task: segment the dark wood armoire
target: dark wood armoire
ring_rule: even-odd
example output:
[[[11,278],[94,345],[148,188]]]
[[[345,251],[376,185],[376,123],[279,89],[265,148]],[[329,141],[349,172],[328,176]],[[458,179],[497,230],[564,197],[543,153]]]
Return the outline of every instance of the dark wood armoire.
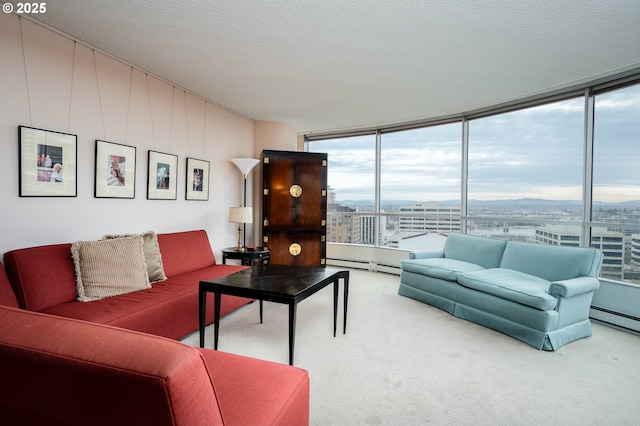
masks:
[[[270,263],[286,265],[313,266],[324,266],[326,262],[326,223],[327,201],[327,154],[289,151],[265,150],[261,154],[263,199],[262,206],[262,244],[270,249]]]

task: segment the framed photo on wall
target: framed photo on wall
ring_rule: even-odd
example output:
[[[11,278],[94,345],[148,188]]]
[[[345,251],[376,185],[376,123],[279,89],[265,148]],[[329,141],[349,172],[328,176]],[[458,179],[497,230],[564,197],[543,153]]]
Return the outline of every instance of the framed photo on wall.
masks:
[[[100,140],[96,140],[95,153],[96,153],[95,164],[95,177],[94,198],[135,198],[136,149],[136,147],[109,142]]]
[[[19,197],[77,197],[77,135],[23,126],[19,126]]]
[[[147,199],[162,200],[177,200],[177,182],[178,164],[176,164],[179,156],[150,150],[148,152],[148,160]]]
[[[191,158],[187,158],[186,163],[186,189],[185,200],[195,200],[208,201],[209,197],[209,181],[210,165],[209,161]]]

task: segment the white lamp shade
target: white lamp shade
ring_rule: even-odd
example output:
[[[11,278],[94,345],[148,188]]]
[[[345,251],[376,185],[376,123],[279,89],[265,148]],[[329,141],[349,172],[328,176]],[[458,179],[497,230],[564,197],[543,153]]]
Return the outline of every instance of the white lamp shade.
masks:
[[[252,223],[253,216],[251,207],[229,207],[229,223]]]
[[[259,160],[250,158],[234,158],[230,160],[239,168],[239,169],[245,178],[249,173],[259,162]]]

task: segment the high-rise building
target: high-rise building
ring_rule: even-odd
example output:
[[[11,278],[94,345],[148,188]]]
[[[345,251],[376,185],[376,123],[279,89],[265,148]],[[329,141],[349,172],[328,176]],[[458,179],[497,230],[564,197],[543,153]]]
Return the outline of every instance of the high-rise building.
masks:
[[[635,265],[640,265],[640,234],[635,234],[631,235],[631,245],[630,249],[631,263]]]
[[[605,278],[620,279],[624,278],[623,264],[625,249],[625,238],[622,233],[601,228],[592,228],[591,246],[602,251],[603,255],[603,263],[600,275]],[[548,225],[535,229],[535,240],[540,243],[554,245],[580,247],[581,227],[574,226]]]
[[[359,215],[343,214],[338,213],[354,213],[357,209],[333,203],[327,205],[327,241],[337,243],[361,243],[361,219]]]
[[[360,217],[361,229],[361,244],[374,245],[375,243],[375,225],[376,217],[372,215],[364,215]],[[380,245],[384,245],[386,239],[387,217],[382,215],[379,219],[378,237]]]
[[[437,202],[421,202],[408,206],[403,206],[399,208],[400,216],[399,232],[422,233],[430,231],[461,231],[461,211],[460,206],[451,206],[441,205]]]

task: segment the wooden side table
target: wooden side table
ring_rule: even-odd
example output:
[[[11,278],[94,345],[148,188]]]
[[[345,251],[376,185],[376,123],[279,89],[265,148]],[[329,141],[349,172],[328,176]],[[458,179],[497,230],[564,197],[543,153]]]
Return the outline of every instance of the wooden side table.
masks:
[[[229,247],[222,250],[222,263],[225,264],[227,259],[237,259],[241,260],[241,264],[246,266],[250,266],[257,261],[261,263],[267,263],[270,256],[270,249],[263,247],[258,247],[254,250],[250,250],[246,249],[242,252],[236,251],[236,247]]]

